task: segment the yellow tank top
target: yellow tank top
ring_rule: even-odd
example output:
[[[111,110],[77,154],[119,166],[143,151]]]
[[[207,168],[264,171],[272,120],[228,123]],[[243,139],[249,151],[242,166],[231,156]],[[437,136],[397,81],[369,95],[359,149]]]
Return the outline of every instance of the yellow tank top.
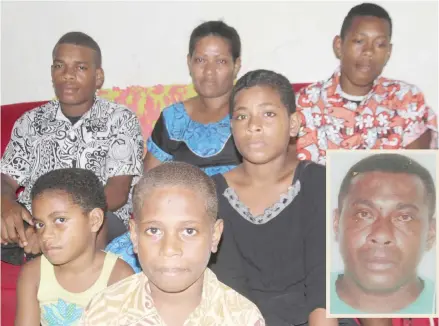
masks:
[[[56,278],[53,265],[42,255],[41,257],[40,276],[40,282],[37,296],[40,308],[40,317],[42,326],[62,325],[71,326],[78,325],[84,309],[94,295],[106,288],[109,279],[114,266],[118,258],[114,253],[107,252],[104,261],[103,267],[100,276],[92,286],[84,292],[76,293],[72,293],[64,289],[58,282]]]

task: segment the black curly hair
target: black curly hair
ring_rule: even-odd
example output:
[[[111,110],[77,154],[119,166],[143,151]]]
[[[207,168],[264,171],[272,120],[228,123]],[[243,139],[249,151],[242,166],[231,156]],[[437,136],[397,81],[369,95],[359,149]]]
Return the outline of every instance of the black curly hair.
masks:
[[[51,171],[39,177],[32,188],[31,193],[31,199],[33,200],[37,197],[48,191],[59,191],[67,193],[71,198],[72,202],[82,208],[86,214],[96,208],[99,208],[106,212],[107,204],[103,184],[95,174],[89,170],[77,168],[65,168]]]

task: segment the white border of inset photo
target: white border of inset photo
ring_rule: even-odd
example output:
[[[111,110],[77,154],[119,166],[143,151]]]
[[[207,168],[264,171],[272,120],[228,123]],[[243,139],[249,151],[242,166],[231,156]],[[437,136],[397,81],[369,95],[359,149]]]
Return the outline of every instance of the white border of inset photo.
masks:
[[[437,256],[439,247],[439,225],[438,221],[439,213],[439,151],[435,150],[328,150],[326,154],[327,158],[326,165],[326,315],[330,318],[435,318],[439,317],[439,304],[437,297],[439,290],[439,279],[436,274],[439,270],[439,260]],[[331,273],[338,270],[336,266],[342,266],[343,262],[336,246],[335,239],[333,235],[333,210],[338,207],[337,199],[339,190],[342,180],[350,168],[359,161],[369,156],[377,154],[391,154],[389,153],[404,155],[408,156],[423,166],[432,174],[436,187],[436,210],[435,214],[436,222],[436,240],[434,248],[427,253],[419,264],[419,273],[421,276],[428,277],[434,281],[435,289],[434,302],[433,304],[436,309],[434,314],[359,314],[331,314]]]

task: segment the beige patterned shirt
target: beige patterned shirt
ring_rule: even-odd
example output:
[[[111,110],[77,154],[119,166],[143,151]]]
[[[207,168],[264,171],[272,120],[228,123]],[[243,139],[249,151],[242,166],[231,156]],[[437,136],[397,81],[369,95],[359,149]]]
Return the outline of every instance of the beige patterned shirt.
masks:
[[[166,326],[155,308],[151,297],[147,276],[142,272],[125,279],[109,287],[95,296],[91,301],[84,312],[80,325],[87,326]],[[183,326],[218,326],[222,325],[239,326],[265,326],[265,322],[259,310],[255,305],[232,289],[220,282],[212,271],[206,269],[201,303],[191,314],[185,322]]]

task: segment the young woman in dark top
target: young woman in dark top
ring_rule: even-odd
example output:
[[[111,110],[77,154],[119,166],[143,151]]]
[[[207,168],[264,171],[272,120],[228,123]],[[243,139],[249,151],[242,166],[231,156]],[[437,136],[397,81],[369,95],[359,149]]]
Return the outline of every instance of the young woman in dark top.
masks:
[[[308,161],[298,161],[295,156],[288,152],[290,137],[296,137],[300,126],[300,121],[295,111],[295,95],[287,78],[271,71],[257,70],[248,73],[239,79],[232,92],[230,101],[232,132],[236,146],[243,158],[243,163],[227,173],[214,176],[219,198],[219,213],[224,222],[224,232],[221,247],[211,267],[221,281],[243,294],[257,304],[269,326],[294,325],[310,325],[315,326],[338,325],[337,319],[326,319],[325,302],[325,236],[326,232],[325,213],[325,167]]]

